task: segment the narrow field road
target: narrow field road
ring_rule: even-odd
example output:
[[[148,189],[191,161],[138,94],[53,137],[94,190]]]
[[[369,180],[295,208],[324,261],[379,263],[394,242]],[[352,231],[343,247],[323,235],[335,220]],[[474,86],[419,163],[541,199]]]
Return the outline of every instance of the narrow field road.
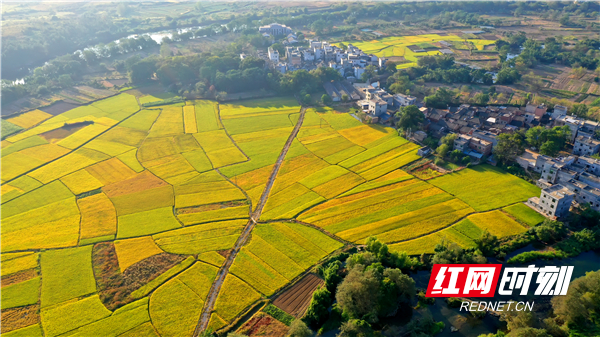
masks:
[[[252,231],[260,217],[278,173],[282,163],[293,141],[296,137],[302,125],[304,119],[306,108],[303,107],[300,112],[300,116],[293,130],[285,144],[280,154],[270,175],[265,188],[257,204],[254,212],[252,213],[248,222],[240,236],[237,240],[226,260],[219,270],[216,278],[211,287],[193,336],[196,337],[207,328],[213,310],[222,285],[237,254],[249,238]]]

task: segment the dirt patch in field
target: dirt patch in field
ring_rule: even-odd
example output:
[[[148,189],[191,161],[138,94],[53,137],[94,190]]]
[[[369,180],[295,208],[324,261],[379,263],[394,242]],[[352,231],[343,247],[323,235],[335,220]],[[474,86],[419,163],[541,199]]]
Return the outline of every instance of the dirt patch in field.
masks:
[[[416,177],[420,179],[425,180],[431,179],[439,176],[443,174],[443,173],[439,171],[435,165],[430,164],[426,164],[410,172],[409,173]]]
[[[143,260],[127,268],[125,272],[121,273],[115,248],[113,242],[104,242],[94,245],[92,258],[94,273],[98,287],[100,299],[109,310],[113,310],[133,301],[130,294],[183,260],[183,256],[165,253],[156,255]]]
[[[246,335],[250,337],[260,336],[271,337],[281,337],[286,335],[289,329],[286,325],[280,322],[271,316],[262,312],[260,312],[255,315],[238,330],[239,333]]]
[[[83,122],[71,124],[67,124],[62,127],[40,134],[40,136],[48,141],[48,142],[52,143],[65,138],[89,125],[94,123],[90,121],[88,122]]]
[[[301,280],[278,296],[273,302],[273,304],[289,314],[296,317],[301,317],[304,313],[310,303],[313,293],[324,281],[315,274],[310,273],[303,277]]]
[[[232,250],[233,249],[230,249],[226,250],[220,250],[216,252],[222,256],[227,259]]]
[[[109,79],[107,81],[115,86],[121,86],[127,83],[128,83],[128,79]]]
[[[2,323],[2,332],[3,334],[8,332],[29,326],[40,322],[39,309],[39,304],[9,309],[2,310],[0,319]]]
[[[145,171],[137,175],[132,178],[108,185],[102,188],[102,190],[107,196],[112,198],[133,193],[152,189],[169,185],[164,181],[157,177],[148,171]]]
[[[61,101],[56,103],[51,105],[51,106],[39,108],[39,110],[41,110],[45,112],[55,116],[75,108],[79,106],[74,104]]]
[[[7,276],[1,277],[1,287],[3,288],[10,285],[20,283],[26,281],[35,277],[39,275],[38,274],[36,270],[32,269],[23,271]]]
[[[191,214],[209,211],[217,210],[226,208],[243,206],[248,205],[246,201],[232,201],[232,202],[212,204],[199,206],[180,209],[176,210],[178,214]]]

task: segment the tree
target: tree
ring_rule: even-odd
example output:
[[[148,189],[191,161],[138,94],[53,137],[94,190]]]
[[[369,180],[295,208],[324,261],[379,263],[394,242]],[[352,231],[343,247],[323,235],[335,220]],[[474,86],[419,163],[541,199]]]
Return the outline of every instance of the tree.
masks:
[[[295,319],[290,326],[289,330],[288,331],[287,337],[309,337],[313,335],[314,334],[312,330],[300,319]]]
[[[593,332],[595,328],[596,333],[588,335],[597,335],[600,322],[600,317],[597,316],[600,311],[600,269],[599,271],[589,272],[584,276],[576,279],[571,282],[567,296],[554,296],[551,301],[554,312],[566,322],[572,330],[581,331],[584,336],[586,332]]]
[[[352,319],[343,323],[340,328],[340,332],[336,337],[370,337],[375,336],[375,332],[367,321],[355,319]]]
[[[163,43],[160,48],[160,55],[163,57],[169,57],[173,56],[173,54],[170,47],[168,43]]]
[[[557,143],[553,141],[546,141],[540,148],[540,152],[541,154],[553,157],[557,156],[561,148],[558,143]]]
[[[564,226],[562,222],[546,219],[543,223],[539,225],[534,228],[536,235],[540,241],[547,243],[552,243],[560,240],[567,234],[567,230]]]
[[[150,80],[154,74],[157,70],[156,61],[150,58],[145,59],[140,61],[132,65],[131,64],[131,69],[128,73],[129,77],[131,83],[136,84],[144,82]]]
[[[368,316],[371,320],[376,320],[377,316],[377,306],[378,298],[373,295],[378,294],[380,283],[378,278],[376,269],[371,269],[365,270],[364,266],[360,265],[356,265],[348,274],[340,284],[336,295],[336,299],[339,306],[348,317],[361,319]]]
[[[69,87],[73,85],[73,82],[70,75],[66,74],[63,74],[59,76],[58,81],[63,88]]]
[[[442,109],[447,108],[447,106],[453,102],[455,94],[451,91],[441,86],[435,93],[434,95],[427,96],[423,99],[428,107],[438,108]]]
[[[346,94],[342,94],[341,100],[343,101],[341,102],[345,102],[344,103],[349,101],[349,96]]]
[[[482,105],[488,103],[489,99],[489,95],[484,93],[477,93],[474,97],[475,102]]]
[[[424,122],[424,116],[422,112],[414,105],[404,107],[400,108],[400,111],[395,115],[399,119],[395,126],[405,131],[410,129],[415,130],[418,128],[419,124]]]
[[[314,292],[310,303],[304,318],[305,322],[310,326],[314,328],[317,328],[327,320],[329,314],[328,309],[332,302],[332,298],[331,294],[326,287],[320,287]]]
[[[526,139],[528,144],[533,147],[539,149],[543,141],[542,134],[544,130],[544,128],[540,126],[536,126],[527,130],[526,135]]]
[[[333,103],[333,102],[330,96],[326,94],[323,94],[321,98],[322,103],[326,105],[329,105]]]
[[[514,161],[516,157],[522,154],[525,150],[525,143],[522,136],[518,133],[509,134],[503,133],[497,137],[498,144],[494,150],[494,156],[496,160],[506,163],[510,161]]]
[[[479,237],[480,238],[475,239],[475,242],[479,251],[485,256],[493,256],[495,250],[498,245],[498,238],[490,233],[486,228]]]
[[[443,158],[447,155],[451,148],[450,147],[448,144],[441,144],[436,150],[436,152],[439,158]]]

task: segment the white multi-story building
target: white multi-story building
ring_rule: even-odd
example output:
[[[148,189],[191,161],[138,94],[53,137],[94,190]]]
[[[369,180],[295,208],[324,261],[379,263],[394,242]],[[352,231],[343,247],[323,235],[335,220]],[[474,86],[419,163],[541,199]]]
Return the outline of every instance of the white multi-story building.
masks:
[[[265,33],[272,35],[278,36],[281,35],[287,35],[291,33],[292,33],[292,29],[284,25],[276,23],[271,24],[259,27],[259,32],[264,34]]]
[[[400,94],[396,94],[392,97],[394,97],[394,106],[399,107],[413,105],[417,104],[416,103],[416,97],[408,95]]]
[[[540,197],[533,197],[528,200],[527,204],[545,216],[551,218],[560,218],[568,215],[570,207],[576,194],[567,188],[561,185],[554,185],[549,187],[542,189]]]
[[[591,156],[600,152],[600,141],[596,140],[591,137],[582,135],[576,137],[574,142],[573,151],[572,153],[575,155],[587,156]]]
[[[279,52],[271,47],[269,47],[268,50],[268,56],[270,61],[274,63],[279,63]]]

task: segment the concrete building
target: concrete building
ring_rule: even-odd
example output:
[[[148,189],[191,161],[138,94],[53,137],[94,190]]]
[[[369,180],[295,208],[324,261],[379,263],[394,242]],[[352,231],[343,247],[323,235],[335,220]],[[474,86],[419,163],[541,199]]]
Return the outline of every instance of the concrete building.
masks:
[[[554,126],[561,126],[568,125],[571,131],[571,137],[570,141],[573,143],[577,136],[581,135],[592,136],[596,130],[600,130],[600,123],[587,120],[579,118],[575,116],[568,116],[564,115],[556,118]]]
[[[414,105],[416,104],[416,97],[408,95],[400,94],[395,94],[393,97],[393,103],[394,107],[401,107],[405,106]]]
[[[554,108],[553,112],[551,116],[552,118],[556,120],[558,117],[567,115],[567,107],[559,105],[555,105]]]
[[[531,113],[535,114],[536,117],[540,117],[544,115],[546,113],[547,109],[547,107],[543,104],[539,105],[529,104],[529,102],[526,106],[526,111]]]
[[[263,34],[266,33],[272,35],[278,36],[283,35],[287,35],[293,33],[292,29],[284,25],[276,23],[271,24],[259,27],[259,32]]]
[[[532,197],[527,202],[528,205],[546,217],[554,219],[564,217],[568,215],[570,207],[574,199],[575,193],[563,186],[558,184],[542,189],[540,197]]]
[[[269,47],[268,50],[268,56],[270,61],[274,63],[279,63],[279,52],[271,47]]]
[[[460,134],[454,141],[454,149],[459,150],[464,153],[478,158],[491,154],[492,148],[492,143],[485,140],[474,137],[467,135]]]
[[[574,155],[585,156],[591,156],[600,152],[600,141],[599,141],[588,136],[577,136],[574,142],[573,153]]]

